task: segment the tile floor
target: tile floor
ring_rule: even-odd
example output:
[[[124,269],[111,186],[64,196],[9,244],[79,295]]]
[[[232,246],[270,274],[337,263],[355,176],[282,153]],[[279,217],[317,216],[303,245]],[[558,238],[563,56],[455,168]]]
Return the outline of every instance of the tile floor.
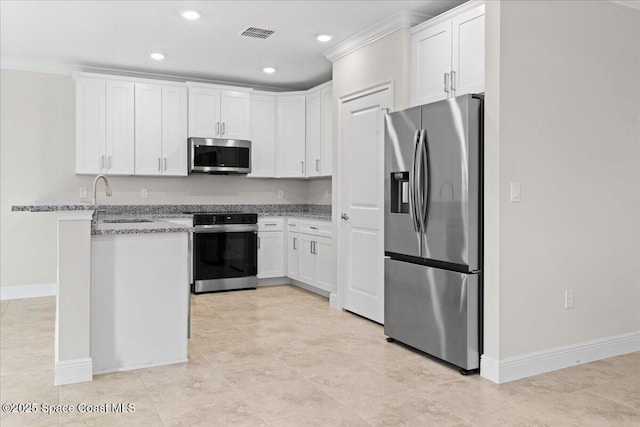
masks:
[[[53,343],[55,308],[53,298],[1,301],[0,392],[2,403],[32,402],[59,405],[134,403],[134,413],[98,413],[24,414],[2,413],[0,423],[4,427],[16,425],[67,426],[97,425],[150,426],[196,425],[211,426],[400,426],[640,426],[640,352],[603,360],[498,386],[477,376],[463,377],[454,370],[405,348],[385,341],[382,327],[352,314],[329,309],[326,300],[294,287],[278,286],[249,291],[202,295],[193,298],[192,338],[189,343],[190,363],[98,376],[92,382],[53,387]]]

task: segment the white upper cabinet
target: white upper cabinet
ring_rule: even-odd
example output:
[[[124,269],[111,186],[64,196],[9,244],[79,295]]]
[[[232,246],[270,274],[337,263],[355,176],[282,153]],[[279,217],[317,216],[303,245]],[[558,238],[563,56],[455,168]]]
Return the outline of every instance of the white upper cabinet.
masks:
[[[320,92],[315,92],[306,96],[306,162],[307,166],[306,177],[313,177],[320,176],[320,172],[322,133],[322,115],[321,96]]]
[[[135,104],[135,175],[164,175],[187,176],[187,138],[186,134],[187,124],[187,90],[183,87],[135,83],[135,90],[136,97]]]
[[[278,154],[277,161],[277,177],[305,177],[305,95],[289,95],[287,96],[278,96],[277,101],[277,150]]]
[[[321,89],[311,89],[306,97],[306,177],[331,176],[332,170],[332,87],[328,86]]]
[[[412,84],[411,99],[412,105],[420,105],[470,93],[484,92],[484,4],[476,2],[469,2],[417,26],[412,29],[411,50],[411,78]]]
[[[95,78],[77,77],[76,82],[76,174],[91,174],[130,175],[134,173],[134,85],[130,82]]]
[[[276,177],[276,152],[275,148],[276,128],[276,97],[273,95],[266,95],[251,93],[251,109],[250,113],[251,125],[250,139],[252,143],[251,146],[251,173],[247,176],[252,177]]]
[[[190,86],[188,95],[189,99],[189,136],[193,137],[239,139],[250,140],[250,96],[248,91],[220,90],[222,89],[194,86]]]

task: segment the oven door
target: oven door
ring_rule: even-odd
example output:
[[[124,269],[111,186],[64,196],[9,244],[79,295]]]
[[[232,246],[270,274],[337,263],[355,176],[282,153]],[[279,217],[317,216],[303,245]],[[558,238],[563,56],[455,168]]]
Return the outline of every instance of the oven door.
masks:
[[[193,267],[194,289],[195,293],[234,289],[255,288],[257,284],[257,225],[236,225],[228,226],[212,225],[214,226],[197,227],[193,236]]]
[[[233,173],[246,174],[251,172],[251,142],[243,140],[231,140],[204,138],[190,138],[190,173],[213,173],[228,174]]]

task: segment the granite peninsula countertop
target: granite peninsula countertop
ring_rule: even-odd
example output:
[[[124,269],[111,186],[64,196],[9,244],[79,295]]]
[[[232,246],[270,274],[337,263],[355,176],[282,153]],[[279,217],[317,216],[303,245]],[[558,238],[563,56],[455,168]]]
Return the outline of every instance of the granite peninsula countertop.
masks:
[[[227,212],[256,213],[260,216],[286,216],[331,221],[331,205],[287,204],[260,204],[250,205],[213,204],[209,205],[97,205],[97,220],[95,213],[92,225],[92,235],[119,234],[132,234],[182,232],[193,231],[193,227],[161,220],[170,218],[183,219],[191,219],[194,212],[222,213]],[[57,202],[55,203],[39,203],[12,206],[12,211],[33,212],[49,212],[83,210],[96,210],[92,204],[83,202]]]

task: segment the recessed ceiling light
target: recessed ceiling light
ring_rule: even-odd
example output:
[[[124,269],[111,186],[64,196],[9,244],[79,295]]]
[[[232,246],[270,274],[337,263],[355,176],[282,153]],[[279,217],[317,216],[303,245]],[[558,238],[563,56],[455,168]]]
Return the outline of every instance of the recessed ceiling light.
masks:
[[[184,12],[183,11],[182,15],[185,19],[190,20],[196,20],[200,18],[200,14],[196,11],[192,10],[188,10]]]
[[[317,36],[316,39],[321,42],[327,42],[331,40],[332,38],[332,36],[327,34],[321,34]]]
[[[165,57],[165,55],[161,53],[155,52],[157,53],[154,53],[150,54],[150,57],[155,60],[159,61],[164,59]]]
[[[265,73],[269,73],[270,74],[275,72],[276,70],[275,68],[271,67],[266,67],[262,69]]]

